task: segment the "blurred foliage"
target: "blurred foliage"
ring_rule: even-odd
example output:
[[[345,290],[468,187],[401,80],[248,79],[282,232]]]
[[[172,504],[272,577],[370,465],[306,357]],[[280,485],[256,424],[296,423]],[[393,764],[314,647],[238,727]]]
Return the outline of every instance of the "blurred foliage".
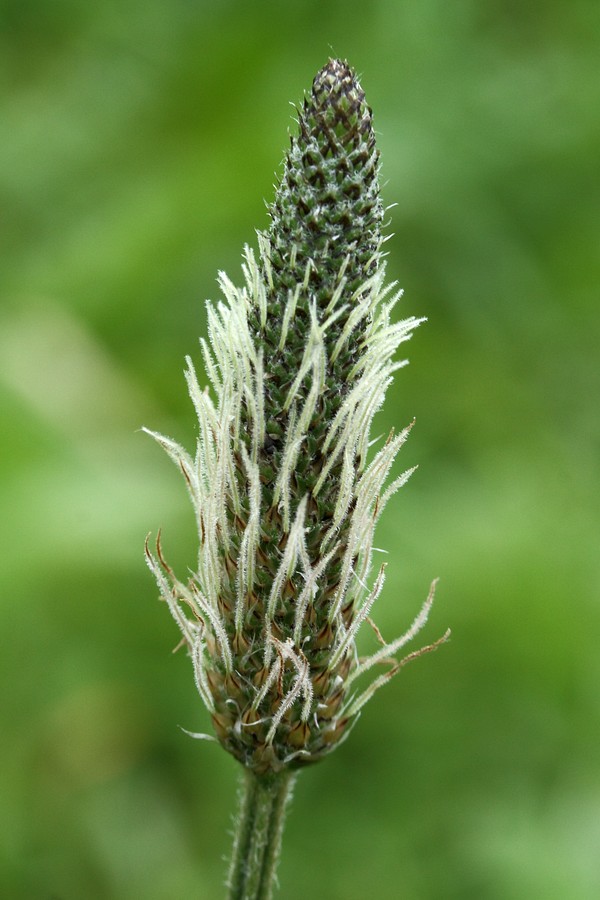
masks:
[[[17,900],[219,898],[235,797],[236,764],[216,747],[191,741],[176,727],[208,728],[186,657],[169,655],[178,638],[141,559],[144,535],[162,524],[168,556],[181,568],[194,560],[194,527],[177,471],[139,429],[143,423],[192,444],[194,419],[181,375],[186,352],[194,356],[219,267],[238,279],[241,248],[267,220],[265,210],[296,102],[328,55],[345,56],[359,71],[376,117],[391,224],[389,272],[406,290],[402,313],[430,316],[409,347],[412,366],[398,375],[377,430],[418,418],[402,462],[422,466],[387,512],[378,537],[392,561],[377,620],[389,638],[411,621],[433,576],[442,576],[428,639],[453,627],[452,643],[404,672],[370,705],[350,739],[333,757],[302,776],[290,816],[281,871],[282,897],[333,900],[469,900],[586,900],[600,896],[599,630],[599,460],[598,161],[600,154],[599,6],[597,0],[522,4],[513,0],[269,2],[5,0],[0,1],[0,222],[1,592],[0,895]]]

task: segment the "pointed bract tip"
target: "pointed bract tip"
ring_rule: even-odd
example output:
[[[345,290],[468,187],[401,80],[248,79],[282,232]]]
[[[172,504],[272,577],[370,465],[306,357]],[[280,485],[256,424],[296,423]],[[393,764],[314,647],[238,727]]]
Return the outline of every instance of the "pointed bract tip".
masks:
[[[313,97],[322,103],[332,96],[336,97],[345,96],[361,104],[365,102],[365,96],[355,72],[345,60],[337,58],[328,61],[317,73],[313,80],[312,91]]]
[[[327,76],[334,77],[340,80],[343,80],[347,78],[355,79],[355,73],[346,60],[338,58],[330,58],[326,64],[317,74],[314,80]]]

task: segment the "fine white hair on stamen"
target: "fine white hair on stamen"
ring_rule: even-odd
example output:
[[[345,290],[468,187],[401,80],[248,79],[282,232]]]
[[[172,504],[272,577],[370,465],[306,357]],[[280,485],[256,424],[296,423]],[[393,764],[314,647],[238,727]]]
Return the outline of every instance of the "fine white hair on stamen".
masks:
[[[248,520],[240,545],[237,580],[237,599],[235,613],[235,621],[236,633],[240,633],[242,628],[246,596],[251,591],[254,581],[254,577],[256,554],[260,538],[260,511],[261,503],[260,476],[258,465],[249,458],[246,448],[241,444],[241,454],[246,469],[249,485],[249,497],[250,503]]]
[[[301,290],[301,285],[297,284],[294,290],[289,290],[286,304],[282,321],[282,327],[281,336],[278,349],[281,351],[285,346],[287,338],[289,327],[295,313],[297,304]]]
[[[230,645],[225,627],[218,613],[212,605],[202,594],[198,586],[192,581],[190,584],[194,599],[202,613],[206,615],[210,623],[221,652],[221,656],[226,672],[231,672],[233,669],[233,663]]]
[[[280,563],[273,580],[265,612],[265,631],[266,637],[264,649],[264,665],[269,666],[274,642],[271,638],[272,624],[278,604],[281,600],[282,589],[295,570],[297,561],[303,554],[305,536],[304,535],[304,526],[307,502],[307,498],[305,496],[299,503],[296,513]]]
[[[186,617],[178,603],[176,593],[165,577],[157,560],[151,553],[146,543],[145,555],[147,564],[155,578],[161,595],[165,601],[175,621],[179,627],[189,647],[192,645],[194,638],[194,632],[193,623]]]
[[[197,689],[209,712],[214,712],[214,703],[206,675],[206,668],[204,656],[204,643],[201,631],[199,630],[192,645],[191,652],[195,681]]]
[[[383,564],[380,569],[379,573],[372,589],[357,612],[353,621],[335,650],[328,664],[328,669],[333,670],[347,651],[349,647],[354,641],[359,630],[369,614],[373,605],[381,593],[385,579],[385,564]]]
[[[389,660],[395,663],[392,668],[378,677],[356,698],[352,698],[351,701],[342,708],[342,714],[351,717],[356,716],[363,707],[380,688],[386,684],[409,662],[426,654],[435,650],[449,639],[451,633],[449,628],[442,636],[431,644],[422,647],[408,655],[399,661]]]
[[[272,664],[264,683],[261,688],[256,694],[252,704],[252,709],[255,710],[259,707],[275,683],[280,677],[282,666],[282,659],[280,654],[278,654]]]
[[[313,599],[317,592],[319,581],[322,575],[326,570],[337,548],[336,546],[321,558],[317,566],[313,567],[308,563],[305,572],[305,583],[295,602],[295,609],[294,640],[296,644],[300,643],[302,627],[304,622],[304,617],[310,603]]]
[[[293,664],[297,673],[293,683],[274,714],[271,721],[271,726],[265,740],[269,745],[273,741],[277,728],[286,712],[293,704],[297,697],[304,694],[304,702],[301,713],[301,720],[306,721],[309,715],[313,697],[313,689],[310,677],[310,669],[308,661],[302,652],[294,649],[291,637],[284,644],[273,637],[273,641],[284,660],[288,659]]]
[[[393,641],[386,645],[363,661],[359,665],[349,676],[347,682],[349,684],[365,672],[377,664],[392,657],[396,652],[408,643],[419,633],[426,623],[434,600],[435,590],[437,583],[437,578],[432,583],[427,597],[420,610],[407,631],[402,635]]]

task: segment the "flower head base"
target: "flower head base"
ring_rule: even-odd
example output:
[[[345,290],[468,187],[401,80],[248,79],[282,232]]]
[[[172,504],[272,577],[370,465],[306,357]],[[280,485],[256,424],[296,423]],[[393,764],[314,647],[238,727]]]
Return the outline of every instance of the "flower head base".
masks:
[[[185,377],[200,425],[195,457],[168,438],[151,432],[184,474],[197,519],[200,544],[197,571],[183,584],[165,561],[158,541],[156,555],[147,550],[147,561],[191,653],[198,690],[211,714],[217,738],[238,760],[262,777],[315,761],[344,739],[366,700],[415,653],[397,663],[393,656],[425,624],[434,589],[408,632],[363,661],[358,658],[355,640],[384,584],[383,566],[369,585],[374,528],[389,498],[410,476],[412,469],[386,485],[390,468],[409,431],[393,434],[368,463],[370,425],[394,373],[407,361],[393,361],[393,355],[421,321],[412,317],[393,324],[390,313],[400,294],[384,282],[377,153],[370,110],[355,75],[345,62],[331,60],[315,77],[311,95],[305,99],[272,210],[270,231],[259,235],[259,259],[246,247],[243,287],[235,287],[223,272],[219,281],[225,300],[207,308],[210,346],[202,340],[204,360],[215,398],[200,387],[190,359]],[[386,671],[360,692],[352,690],[358,677],[379,663]]]

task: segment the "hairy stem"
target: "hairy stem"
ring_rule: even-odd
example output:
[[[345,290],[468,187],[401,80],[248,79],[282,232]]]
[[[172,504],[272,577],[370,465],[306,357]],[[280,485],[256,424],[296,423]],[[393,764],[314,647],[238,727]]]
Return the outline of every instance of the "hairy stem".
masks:
[[[239,814],[236,824],[233,851],[229,874],[229,900],[270,900],[274,881],[281,843],[286,807],[290,798],[295,776],[285,771],[268,779],[258,777],[248,768],[244,773]]]

